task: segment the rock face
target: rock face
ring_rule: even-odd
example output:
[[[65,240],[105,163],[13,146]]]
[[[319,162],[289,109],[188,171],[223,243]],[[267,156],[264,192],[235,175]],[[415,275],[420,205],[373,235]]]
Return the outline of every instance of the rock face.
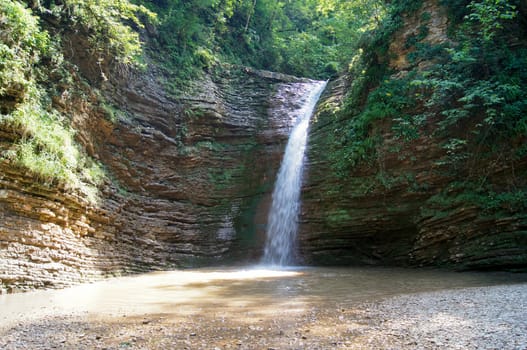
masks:
[[[145,73],[122,72],[114,75],[109,68],[91,61],[86,55],[86,43],[71,34],[71,54],[65,56],[95,88],[84,87],[83,94],[54,96],[53,106],[70,116],[78,140],[88,154],[102,163],[108,175],[97,203],[90,202],[80,194],[56,184],[44,185],[6,160],[0,161],[0,292],[47,287],[61,287],[104,277],[142,271],[216,263],[256,261],[262,253],[271,191],[293,120],[284,119],[285,112],[301,108],[300,97],[306,90],[306,81],[280,74],[243,68],[232,68],[209,74],[193,83],[186,92],[176,96],[167,92],[161,81],[167,78],[153,68]],[[346,120],[336,120],[324,110],[340,108],[350,82],[344,77],[331,83],[323,97],[319,113],[312,122],[299,237],[300,254],[307,264],[350,264],[453,265],[463,268],[525,268],[527,264],[527,215],[521,209],[507,208],[509,214],[493,215],[463,199],[446,204],[439,201],[453,179],[440,163],[446,156],[441,137],[426,135],[405,144],[395,135],[389,120],[376,121],[371,132],[382,139],[374,164],[360,164],[343,177],[334,172],[329,152],[335,132],[346,128]],[[409,37],[419,35],[425,17],[431,28],[422,41],[433,44],[447,40],[447,17],[436,1],[425,1],[422,10],[405,18],[405,26],[395,35],[388,64],[402,75],[412,66],[405,57],[412,50],[406,46]],[[496,189],[510,187],[512,178],[527,188],[527,157],[509,162],[505,159],[488,159],[486,164],[477,164]],[[0,153],[22,136],[5,127],[0,127]],[[419,68],[426,68],[427,62],[418,62]]]
[[[350,82],[345,77],[331,83],[320,103],[323,107],[312,123],[308,155],[309,163],[303,190],[302,226],[299,234],[301,253],[308,264],[380,264],[453,266],[460,268],[492,269],[497,268],[525,269],[527,265],[527,214],[520,208],[508,208],[498,214],[485,212],[484,208],[474,205],[468,198],[462,199],[462,189],[447,190],[454,179],[443,165],[448,153],[442,146],[446,141],[438,135],[425,133],[414,141],[404,142],[394,134],[390,120],[385,119],[374,123],[371,132],[383,141],[376,148],[376,158],[371,165],[362,163],[343,176],[336,174],[328,151],[338,130],[346,128],[346,120],[336,120],[333,114],[324,111],[341,107]],[[387,56],[391,58],[389,65],[401,74],[410,67],[405,55],[410,51],[404,45],[408,37],[418,32],[424,12],[431,13],[432,29],[423,40],[430,43],[437,43],[446,40],[447,16],[435,1],[426,1],[421,10],[405,19],[405,25],[396,34]],[[475,164],[465,172],[481,172],[496,190],[509,190],[516,179],[527,179],[527,158],[513,160],[498,157]],[[430,118],[422,129],[433,129],[434,118]],[[426,67],[426,62],[419,62],[419,68]],[[525,180],[515,183],[525,187]],[[441,198],[449,199],[442,204]],[[465,132],[461,129],[453,132]]]
[[[406,13],[401,14],[404,25],[393,38],[389,46],[389,51],[395,54],[390,57],[389,67],[397,71],[404,71],[411,68],[411,64],[408,60],[407,55],[415,51],[415,47],[407,45],[409,39],[418,38],[422,35],[423,28],[426,28],[426,35],[420,42],[424,44],[436,45],[441,44],[449,40],[447,33],[449,21],[446,8],[439,5],[439,1],[435,0],[424,1],[419,10],[410,14]]]
[[[283,75],[238,68],[218,74],[211,74],[195,84],[192,92],[176,97],[165,93],[154,72],[127,77],[126,82],[101,85],[102,92],[109,96],[117,121],[108,121],[108,113],[90,99],[60,98],[53,102],[72,116],[72,124],[78,132],[77,137],[90,154],[105,166],[110,177],[101,190],[100,202],[94,204],[64,188],[40,184],[22,170],[6,162],[0,163],[0,289],[13,291],[44,287],[61,287],[102,277],[162,268],[193,266],[220,261],[247,261],[259,258],[264,238],[268,201],[292,120],[284,120],[282,110],[299,108],[297,101],[307,85],[299,79]],[[6,130],[1,130],[0,150],[6,149],[17,136]]]

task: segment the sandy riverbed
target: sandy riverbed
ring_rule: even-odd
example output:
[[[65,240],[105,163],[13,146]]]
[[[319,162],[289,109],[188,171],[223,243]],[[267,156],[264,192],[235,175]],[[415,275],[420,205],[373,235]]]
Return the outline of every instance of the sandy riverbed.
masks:
[[[133,284],[141,279],[122,279],[116,284],[123,296],[120,304],[114,300],[107,304],[101,303],[94,298],[97,309],[92,309],[91,303],[82,304],[73,297],[86,288],[93,294],[101,284],[73,288],[66,291],[49,291],[35,293],[28,309],[11,310],[11,317],[0,318],[0,349],[345,349],[527,349],[527,283],[478,286],[490,282],[485,278],[470,275],[461,283],[457,274],[438,275],[443,282],[436,284],[430,282],[432,277],[418,273],[397,286],[390,280],[384,282],[396,290],[396,296],[387,296],[382,293],[359,298],[355,296],[350,281],[355,281],[361,276],[372,276],[372,281],[391,273],[384,271],[379,275],[371,271],[362,275],[324,271],[315,276],[298,276],[292,271],[282,276],[264,275],[256,278],[250,270],[240,277],[218,272],[187,276],[186,282],[178,282],[181,288],[159,282],[157,274],[150,287],[163,288],[163,300],[153,292],[152,298],[141,299],[142,290]],[[66,303],[62,305],[52,298],[58,295],[59,299],[69,298],[76,306]],[[336,283],[316,291],[316,284],[327,284],[330,280]],[[136,299],[136,304],[126,298],[127,291]],[[410,289],[408,281],[414,281],[420,285]],[[53,301],[49,304],[39,304],[39,299]],[[501,276],[497,283],[504,283],[506,276]],[[249,293],[253,294],[250,299],[240,297]],[[15,297],[28,299],[29,294]],[[262,291],[255,296],[253,288]],[[350,286],[348,291],[340,285]],[[176,272],[171,278],[182,275]],[[476,287],[459,287],[464,284]],[[139,289],[137,295],[131,288]],[[422,289],[431,291],[411,292]]]

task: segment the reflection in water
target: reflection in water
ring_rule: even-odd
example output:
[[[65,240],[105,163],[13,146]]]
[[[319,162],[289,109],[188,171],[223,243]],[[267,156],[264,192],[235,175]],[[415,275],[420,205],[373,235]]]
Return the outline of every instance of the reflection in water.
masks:
[[[385,268],[294,268],[282,270],[268,270],[257,268],[240,269],[202,269],[151,273],[88,284],[62,290],[40,291],[30,293],[0,296],[0,328],[8,327],[21,320],[33,320],[46,315],[62,315],[84,313],[90,316],[102,317],[127,315],[162,314],[168,317],[200,314],[217,315],[221,313],[235,315],[242,310],[245,318],[258,318],[274,312],[292,313],[305,311],[312,307],[323,308],[350,307],[364,301],[369,301],[400,294],[475,286],[480,286],[527,281],[527,274],[487,273],[457,273],[434,270],[416,270]]]

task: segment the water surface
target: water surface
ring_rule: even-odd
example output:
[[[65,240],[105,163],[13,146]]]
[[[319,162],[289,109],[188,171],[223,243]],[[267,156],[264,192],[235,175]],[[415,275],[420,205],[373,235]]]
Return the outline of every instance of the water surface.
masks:
[[[113,317],[149,315],[164,315],[168,317],[191,317],[196,314],[202,317],[245,317],[248,321],[272,315],[281,314],[305,313],[314,308],[321,309],[350,308],[362,302],[373,301],[396,295],[468,287],[527,282],[527,274],[491,273],[459,273],[436,270],[421,270],[386,268],[291,268],[279,270],[271,270],[258,267],[247,268],[203,269],[157,272],[108,280],[60,290],[52,290],[0,296],[0,328],[7,328],[23,321],[34,321],[42,317],[81,314],[91,317]]]

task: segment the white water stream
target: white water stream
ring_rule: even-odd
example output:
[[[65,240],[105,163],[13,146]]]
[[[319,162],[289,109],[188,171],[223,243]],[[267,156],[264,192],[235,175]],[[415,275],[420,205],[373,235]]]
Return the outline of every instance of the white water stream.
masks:
[[[301,109],[297,111],[296,124],[291,132],[277,178],[272,197],[272,203],[268,219],[267,237],[262,264],[276,266],[286,266],[294,264],[294,253],[298,224],[297,219],[300,208],[300,193],[302,180],[304,156],[307,140],[309,122],[320,96],[327,83],[318,81],[311,84],[311,88],[307,90],[305,101]]]

